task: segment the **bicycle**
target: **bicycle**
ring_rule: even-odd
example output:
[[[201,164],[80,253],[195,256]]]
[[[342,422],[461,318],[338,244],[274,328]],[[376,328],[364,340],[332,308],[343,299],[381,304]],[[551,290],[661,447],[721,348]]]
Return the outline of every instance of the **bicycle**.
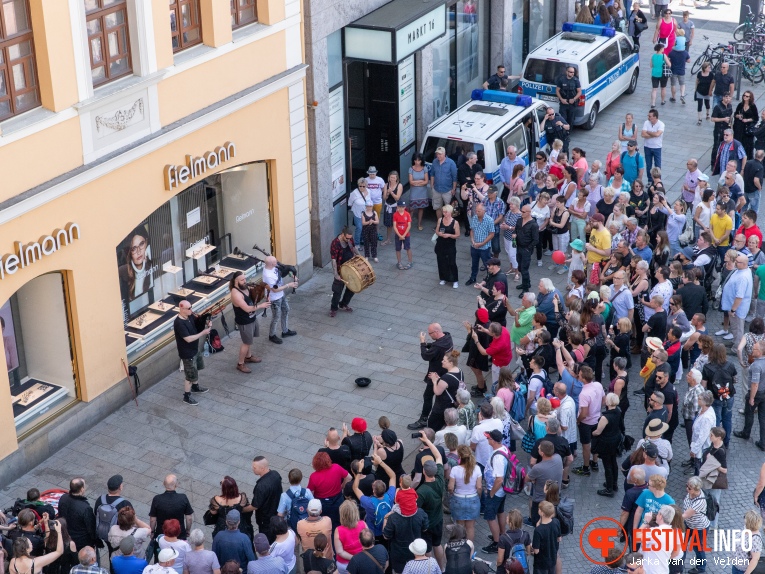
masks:
[[[745,5],[748,11],[748,14],[744,22],[737,27],[734,31],[733,34],[734,39],[738,41],[750,41],[754,34],[765,31],[765,25],[762,20],[765,20],[765,14],[761,13],[756,17],[754,15],[749,5]]]
[[[703,53],[697,57],[691,68],[691,74],[695,75],[700,71],[703,64],[707,62],[711,62],[713,71],[716,70],[723,59],[725,52],[729,47],[723,44],[719,44],[714,47],[709,43]],[[704,40],[709,40],[708,36],[703,36]]]

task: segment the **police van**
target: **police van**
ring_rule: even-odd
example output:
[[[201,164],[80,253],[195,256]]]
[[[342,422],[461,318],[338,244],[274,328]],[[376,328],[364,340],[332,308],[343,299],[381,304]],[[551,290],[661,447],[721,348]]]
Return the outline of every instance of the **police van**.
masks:
[[[547,144],[544,131],[540,129],[540,123],[545,117],[546,103],[531,97],[507,92],[488,90],[473,90],[471,100],[450,114],[429,125],[421,150],[426,162],[432,164],[437,147],[445,147],[447,157],[453,158],[472,152],[477,153],[478,163],[486,175],[488,184],[501,182],[499,166],[506,153],[507,146],[516,146],[518,156],[528,165],[530,157]]]
[[[577,71],[576,75],[581,83],[582,95],[578,103],[574,124],[589,130],[594,127],[599,112],[623,93],[632,94],[636,89],[639,72],[639,54],[635,52],[632,39],[610,27],[575,23],[564,23],[562,31],[554,36],[530,53],[525,61],[521,79],[518,85],[518,92],[541,99],[557,110],[559,101],[556,95],[556,82],[559,77],[565,77],[565,69],[572,65]]]

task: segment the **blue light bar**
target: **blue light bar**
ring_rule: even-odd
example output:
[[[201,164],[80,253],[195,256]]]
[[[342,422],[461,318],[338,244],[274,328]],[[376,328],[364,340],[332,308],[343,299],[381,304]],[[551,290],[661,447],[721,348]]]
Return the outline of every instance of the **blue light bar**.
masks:
[[[610,37],[614,37],[616,32],[614,28],[607,26],[588,24],[565,22],[562,27],[562,32],[573,32],[586,33],[601,36]]]
[[[532,100],[531,96],[493,90],[488,90],[474,89],[471,94],[471,99],[474,100],[501,103],[525,107],[532,105]]]

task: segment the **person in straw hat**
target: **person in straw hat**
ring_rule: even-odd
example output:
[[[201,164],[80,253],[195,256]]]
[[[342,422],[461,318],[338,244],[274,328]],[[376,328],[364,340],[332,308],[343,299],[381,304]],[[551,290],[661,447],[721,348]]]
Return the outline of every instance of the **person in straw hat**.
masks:
[[[670,441],[662,437],[669,427],[667,423],[663,422],[659,419],[651,419],[644,431],[646,441],[652,443],[657,447],[659,458],[656,463],[660,466],[663,466],[670,470],[669,463],[673,457],[673,451]]]

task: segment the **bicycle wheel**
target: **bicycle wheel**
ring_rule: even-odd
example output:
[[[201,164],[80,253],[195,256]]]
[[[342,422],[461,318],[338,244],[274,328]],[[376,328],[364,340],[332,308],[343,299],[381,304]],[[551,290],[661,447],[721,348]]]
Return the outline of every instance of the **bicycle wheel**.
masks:
[[[749,31],[752,26],[748,23],[743,23],[736,28],[733,33],[733,36],[736,41],[743,41],[746,35]]]
[[[693,64],[691,70],[691,75],[696,75],[700,71],[703,64],[708,61],[708,56],[706,52],[699,55]]]
[[[761,67],[753,57],[745,57],[741,59],[742,75],[748,79],[754,84],[759,83],[763,81],[763,72]]]

